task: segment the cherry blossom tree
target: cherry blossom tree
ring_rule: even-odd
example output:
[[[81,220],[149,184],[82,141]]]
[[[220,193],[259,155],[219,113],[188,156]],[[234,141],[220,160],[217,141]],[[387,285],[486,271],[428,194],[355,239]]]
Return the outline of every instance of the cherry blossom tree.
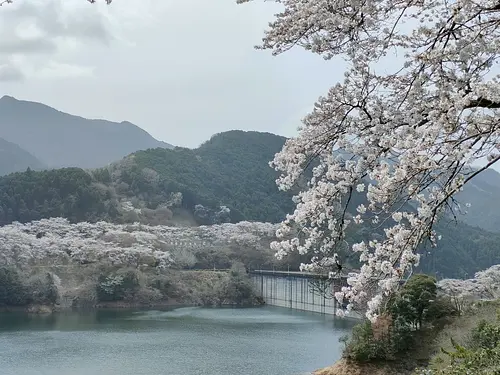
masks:
[[[495,300],[500,298],[500,265],[495,265],[487,269],[476,273],[473,279],[462,280],[454,279],[443,279],[438,282],[438,290],[440,294],[450,297],[458,312],[463,312],[468,305],[477,300]]]
[[[432,227],[447,211],[454,215],[462,209],[453,197],[467,182],[499,160],[500,100],[500,84],[495,70],[500,53],[500,4],[498,0],[367,1],[349,0],[277,0],[283,9],[269,25],[259,49],[269,49],[276,56],[298,46],[329,60],[345,59],[347,67],[342,81],[334,84],[327,94],[319,98],[310,114],[306,116],[297,136],[288,140],[271,164],[280,174],[277,183],[281,190],[291,190],[308,165],[314,167],[308,186],[295,197],[296,209],[283,223],[277,234],[282,238],[297,230],[299,234],[272,244],[280,258],[294,251],[314,254],[312,264],[303,265],[303,269],[333,267],[333,258],[338,246],[345,242],[346,228],[366,222],[384,229],[384,239],[348,244],[363,263],[361,270],[348,280],[349,286],[337,295],[338,299],[346,297],[352,302],[370,299],[367,316],[374,321],[384,298],[397,290],[419,262],[418,245],[429,239],[434,243],[438,239]],[[349,204],[356,193],[365,199],[348,220]],[[366,289],[374,283],[378,284],[378,295],[368,297]]]
[[[222,247],[232,244],[239,246],[249,246],[262,249],[264,241],[270,242],[277,228],[275,224],[242,222],[237,224],[229,224],[195,227],[148,226],[137,223],[121,225],[104,222],[90,223],[84,222],[72,224],[65,218],[50,218],[24,224],[16,223],[0,227],[0,265],[14,265],[20,268],[28,268],[41,263],[64,264],[75,262],[82,264],[97,263],[108,263],[113,265],[138,267],[145,265],[161,268],[183,265],[192,261],[194,250],[212,247]]]

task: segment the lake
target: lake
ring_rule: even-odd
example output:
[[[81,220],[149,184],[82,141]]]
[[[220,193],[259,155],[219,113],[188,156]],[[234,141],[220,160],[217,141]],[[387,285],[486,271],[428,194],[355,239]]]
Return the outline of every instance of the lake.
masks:
[[[84,313],[64,313],[45,316],[30,316],[22,314],[0,314],[0,375],[218,375],[300,375],[331,364],[339,358],[343,345],[338,341],[340,337],[350,332],[353,322],[328,316],[271,307],[242,309],[222,308],[217,309],[190,307],[164,311],[100,311]]]

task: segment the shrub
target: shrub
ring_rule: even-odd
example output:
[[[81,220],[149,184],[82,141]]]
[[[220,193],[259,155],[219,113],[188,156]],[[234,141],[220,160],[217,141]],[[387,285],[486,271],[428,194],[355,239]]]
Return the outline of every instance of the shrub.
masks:
[[[436,297],[436,299],[431,302],[426,313],[426,321],[433,324],[440,321],[447,320],[451,317],[455,316],[460,315],[460,311],[457,310],[455,304],[452,299],[448,297],[443,296],[441,297]]]
[[[166,275],[156,275],[149,280],[148,281],[148,287],[153,288],[161,292],[164,297],[172,298],[179,297],[176,286],[172,279]]]
[[[468,345],[472,348],[477,349],[479,348],[490,349],[500,346],[500,323],[492,323],[482,320],[475,329],[471,332],[471,338]]]
[[[355,327],[349,340],[342,339],[346,342],[344,357],[360,362],[365,362],[377,360],[393,360],[403,355],[415,347],[415,330],[420,330],[424,328],[424,323],[433,324],[451,314],[455,310],[448,299],[437,298],[436,280],[432,277],[425,275],[414,275],[401,290],[401,292],[388,301],[387,307],[373,324],[367,321]]]
[[[413,275],[405,285],[400,293],[393,298],[389,304],[389,310],[399,325],[409,325],[416,329],[422,329],[424,322],[432,321],[437,313],[433,311],[430,315],[431,307],[437,298],[437,288],[435,278],[423,274]]]
[[[253,285],[247,273],[243,264],[237,262],[232,266],[228,275],[221,279],[216,287],[219,303],[220,304],[249,305],[253,305],[255,301],[256,297]]]
[[[381,360],[392,359],[394,356],[388,343],[388,336],[378,336],[378,340],[375,336],[372,323],[367,320],[357,325],[353,328],[352,335],[349,341],[346,342],[346,346],[343,355],[346,358],[359,362],[367,362],[377,360]]]
[[[0,306],[22,306],[26,305],[30,303],[30,297],[28,291],[26,287],[22,282],[21,278],[17,270],[13,268],[9,267],[2,267],[0,270]]]
[[[30,278],[27,283],[28,284],[28,288],[31,294],[31,299],[33,303],[50,305],[54,305],[58,302],[59,296],[58,289],[56,283],[55,276],[50,273],[47,273],[43,275],[36,275]]]
[[[500,310],[496,322],[488,322],[484,320],[480,321],[476,327],[472,330],[468,345],[460,345],[451,338],[452,350],[446,350],[442,348],[441,351],[448,356],[450,360],[450,364],[446,367],[442,369],[436,369],[432,368],[419,370],[416,374],[423,375],[493,375],[500,374]]]
[[[128,269],[119,269],[121,270],[107,274],[103,274],[99,275],[97,286],[96,288],[98,300],[102,302],[115,301],[120,301],[131,298],[136,292],[140,286],[137,271]]]

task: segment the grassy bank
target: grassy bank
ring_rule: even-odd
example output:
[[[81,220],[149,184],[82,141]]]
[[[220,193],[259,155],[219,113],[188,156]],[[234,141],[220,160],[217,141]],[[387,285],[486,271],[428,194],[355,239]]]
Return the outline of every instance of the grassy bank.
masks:
[[[313,375],[470,375],[495,375],[500,374],[500,361],[496,364],[493,357],[500,346],[500,321],[496,319],[500,306],[500,300],[495,301],[481,302],[473,306],[462,315],[449,319],[445,325],[425,332],[425,334],[420,335],[416,346],[404,356],[392,361],[375,361],[363,363],[345,358],[341,359],[332,366],[315,371]],[[490,323],[494,332],[481,333],[488,336],[490,347],[483,351],[476,341],[481,334],[478,328],[483,326],[484,322]],[[484,356],[486,365],[482,366],[480,362],[475,368],[467,369],[465,363],[469,357],[474,357]],[[459,354],[463,353],[462,359]]]
[[[366,321],[354,328],[351,337],[342,339],[346,346],[342,358],[332,366],[316,371],[314,375],[496,375],[500,374],[500,300],[471,302],[459,311],[454,308],[455,304],[444,296],[437,296],[432,287],[432,280],[426,276],[420,276],[418,282],[409,283],[402,292],[387,303],[387,308],[374,324]]]

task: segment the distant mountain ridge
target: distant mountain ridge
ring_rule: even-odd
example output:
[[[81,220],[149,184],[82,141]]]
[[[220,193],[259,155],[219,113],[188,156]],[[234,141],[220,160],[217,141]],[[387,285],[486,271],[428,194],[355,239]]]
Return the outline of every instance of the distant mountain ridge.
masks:
[[[25,171],[29,168],[33,170],[41,170],[46,168],[46,165],[39,160],[34,156],[16,144],[9,142],[2,138],[0,138],[0,176],[16,172]]]
[[[151,148],[174,148],[170,144],[157,140],[144,130],[137,126],[127,121],[119,123],[103,120],[92,120],[62,112],[41,103],[19,100],[9,96],[5,96],[0,99],[0,137],[19,146],[36,157],[43,163],[52,168],[67,167],[95,168],[104,166],[138,150],[145,150]]]

